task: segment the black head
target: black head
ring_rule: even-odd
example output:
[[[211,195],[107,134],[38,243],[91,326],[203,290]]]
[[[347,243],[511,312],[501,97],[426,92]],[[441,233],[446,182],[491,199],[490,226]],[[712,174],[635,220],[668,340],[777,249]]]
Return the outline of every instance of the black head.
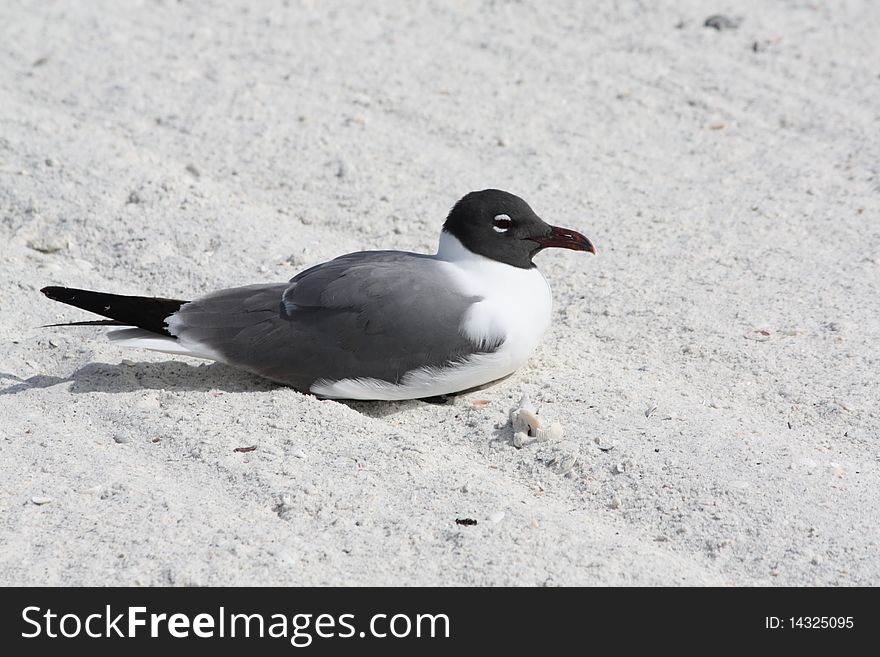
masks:
[[[534,268],[533,257],[544,248],[551,247],[567,248],[595,253],[594,247],[584,236],[572,230],[554,227],[543,221],[522,198],[500,190],[489,189],[469,193],[456,203],[449,214],[443,228],[453,235],[470,251],[500,262],[522,268]]]

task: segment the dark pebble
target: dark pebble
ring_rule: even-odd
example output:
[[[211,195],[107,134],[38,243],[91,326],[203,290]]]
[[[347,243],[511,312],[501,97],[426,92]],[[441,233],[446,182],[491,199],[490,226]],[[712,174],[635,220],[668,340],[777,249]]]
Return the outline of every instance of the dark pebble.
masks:
[[[739,26],[741,21],[738,19],[733,19],[723,15],[717,14],[709,17],[705,20],[704,25],[706,27],[715,29],[719,31],[737,29]]]

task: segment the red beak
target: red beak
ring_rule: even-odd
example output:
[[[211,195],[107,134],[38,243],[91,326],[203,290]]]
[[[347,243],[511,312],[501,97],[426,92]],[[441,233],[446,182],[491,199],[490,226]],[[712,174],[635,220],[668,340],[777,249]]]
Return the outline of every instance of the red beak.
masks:
[[[556,247],[589,252],[596,255],[596,249],[589,240],[581,234],[573,230],[559,227],[551,226],[551,231],[549,235],[542,237],[536,237],[530,238],[544,248]]]

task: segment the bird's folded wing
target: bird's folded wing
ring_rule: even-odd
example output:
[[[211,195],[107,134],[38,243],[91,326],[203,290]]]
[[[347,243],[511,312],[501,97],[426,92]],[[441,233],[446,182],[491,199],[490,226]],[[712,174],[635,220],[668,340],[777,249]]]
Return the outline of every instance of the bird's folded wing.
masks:
[[[212,350],[225,362],[306,391],[317,380],[334,380],[356,377],[373,378],[396,383],[411,369],[442,366],[463,360],[475,353],[495,350],[499,345],[476,345],[460,331],[465,312],[478,299],[464,295],[451,286],[441,264],[429,257],[397,252],[362,252],[341,257],[302,272],[286,284],[256,285],[217,292],[184,305],[169,322],[170,330],[180,341]]]

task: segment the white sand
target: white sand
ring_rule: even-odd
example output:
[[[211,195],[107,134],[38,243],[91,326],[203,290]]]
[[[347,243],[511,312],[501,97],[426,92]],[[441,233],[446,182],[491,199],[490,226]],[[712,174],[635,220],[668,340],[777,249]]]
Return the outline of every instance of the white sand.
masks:
[[[5,0],[0,8],[0,584],[761,584],[880,584],[880,410],[880,178],[880,4],[873,2],[667,2],[539,3],[379,3],[370,11],[332,2],[41,2]],[[86,319],[88,314],[43,299],[38,288],[51,284],[186,298],[223,286],[287,279],[305,266],[345,252],[378,247],[431,251],[447,209],[465,192],[493,185],[521,195],[548,221],[581,230],[597,244],[599,256],[547,251],[538,261],[555,294],[554,324],[528,367],[495,386],[442,407],[418,402],[345,404],[311,398],[224,367],[114,347],[94,328],[40,329],[42,323]],[[506,414],[524,391],[567,432],[562,441],[514,449]],[[743,18],[740,29],[718,32],[701,25],[719,11]]]

